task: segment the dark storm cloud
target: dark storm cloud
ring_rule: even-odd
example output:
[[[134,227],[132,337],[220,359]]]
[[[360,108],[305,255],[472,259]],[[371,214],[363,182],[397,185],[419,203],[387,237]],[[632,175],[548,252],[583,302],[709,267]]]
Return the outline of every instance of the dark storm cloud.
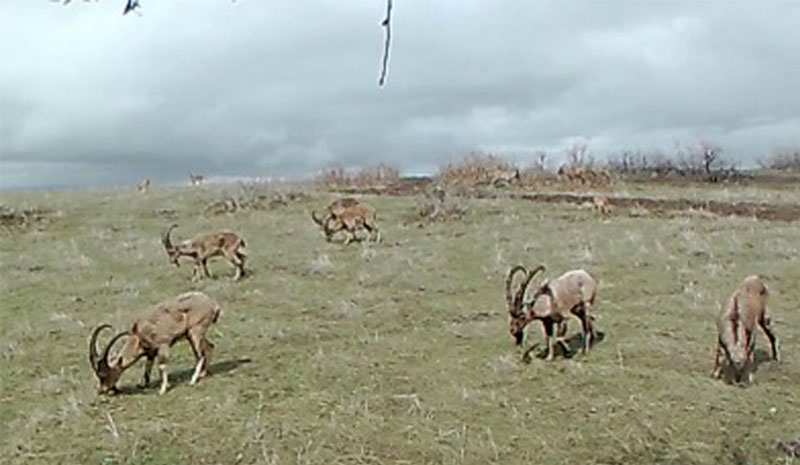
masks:
[[[598,154],[625,148],[673,149],[676,144],[707,140],[723,146],[729,156],[747,162],[778,146],[800,145],[800,94],[794,88],[800,65],[800,32],[795,23],[800,14],[799,2],[511,2],[496,0],[408,0],[395,3],[389,81],[384,89],[376,86],[382,43],[383,2],[343,1],[275,2],[145,1],[142,17],[120,15],[122,2],[104,0],[98,3],[5,2],[0,8],[0,37],[3,47],[0,87],[0,144],[3,186],[132,182],[145,175],[164,181],[183,179],[188,169],[218,175],[303,175],[332,163],[353,165],[387,161],[411,172],[426,172],[475,148],[496,150],[523,161],[536,149],[558,150],[575,140],[585,140]]]

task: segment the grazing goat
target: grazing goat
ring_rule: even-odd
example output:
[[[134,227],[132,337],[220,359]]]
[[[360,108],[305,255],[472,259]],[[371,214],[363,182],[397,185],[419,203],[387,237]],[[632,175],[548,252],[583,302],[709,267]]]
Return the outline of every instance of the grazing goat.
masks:
[[[202,175],[194,174],[190,172],[189,175],[191,185],[199,185],[203,183],[204,181],[204,176]]]
[[[137,190],[142,193],[146,193],[149,188],[151,184],[151,182],[149,178],[144,179],[144,180],[137,184]]]
[[[92,331],[89,342],[89,361],[99,381],[98,394],[119,392],[116,385],[122,373],[142,357],[147,359],[140,387],[146,387],[149,383],[153,362],[157,359],[161,379],[160,394],[164,394],[169,387],[167,365],[171,345],[185,338],[190,343],[196,359],[196,365],[190,384],[195,385],[199,379],[208,375],[214,345],[207,339],[206,334],[210,326],[218,320],[221,310],[218,304],[208,296],[200,292],[188,292],[149,307],[136,318],[128,330],[119,333],[111,338],[100,355],[97,349],[97,338],[102,329],[111,328],[109,324],[102,324]],[[127,336],[127,340],[113,360],[109,361],[110,350],[119,339]]]
[[[720,313],[717,320],[717,340],[715,348],[714,366],[711,377],[718,378],[722,375],[721,357],[724,356],[729,365],[733,369],[736,381],[740,383],[746,373],[748,382],[752,381],[752,374],[751,369],[754,362],[754,351],[755,341],[754,334],[755,324],[759,325],[769,340],[772,358],[776,361],[780,359],[777,339],[770,326],[770,318],[767,311],[768,289],[760,277],[754,275],[745,278],[730,297],[727,304]]]
[[[608,197],[604,196],[594,196],[592,199],[592,204],[595,210],[602,215],[607,215],[611,213],[612,208]]]
[[[339,231],[344,230],[348,232],[348,236],[345,240],[345,244],[349,244],[352,240],[356,239],[356,231],[359,229],[366,229],[370,234],[370,238],[376,242],[380,242],[380,232],[377,223],[377,217],[375,209],[370,206],[352,198],[342,198],[332,203],[328,208],[325,217],[321,219],[312,210],[312,219],[323,228],[327,240],[330,241],[335,233]]]
[[[180,242],[174,245],[171,240],[170,233],[177,225],[173,224],[162,234],[162,242],[170,261],[177,267],[179,266],[179,258],[183,256],[190,257],[195,260],[192,278],[193,282],[199,278],[201,269],[206,278],[211,276],[207,267],[207,260],[212,257],[221,255],[237,268],[234,279],[238,281],[245,273],[244,267],[246,256],[244,251],[245,241],[238,233],[232,230],[216,230],[199,234],[192,238]]]
[[[581,321],[584,341],[582,353],[586,354],[595,338],[593,309],[597,288],[597,281],[585,270],[571,270],[552,280],[544,280],[534,294],[530,302],[524,304],[524,295],[531,280],[539,271],[545,271],[542,265],[529,272],[523,266],[516,266],[511,269],[506,280],[506,296],[510,314],[509,330],[518,345],[523,342],[524,329],[531,321],[540,320],[547,345],[547,361],[554,358],[554,343],[558,342],[565,349],[563,338],[567,329],[566,324],[569,317],[574,317]],[[518,287],[516,292],[512,297],[511,286],[514,276],[518,272],[524,273],[524,278]],[[537,346],[532,346],[523,353],[525,358]],[[523,309],[527,306],[527,312]]]
[[[356,206],[360,204],[359,200],[349,197],[343,197],[345,198],[340,198],[331,203],[326,209],[325,216],[321,219],[317,216],[316,211],[311,211],[312,220],[324,229],[329,222],[343,213],[348,209]]]

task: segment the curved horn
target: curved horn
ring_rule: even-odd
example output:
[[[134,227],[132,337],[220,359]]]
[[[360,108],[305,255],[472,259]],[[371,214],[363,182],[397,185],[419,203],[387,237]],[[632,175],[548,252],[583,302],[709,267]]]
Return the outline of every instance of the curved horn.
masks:
[[[92,333],[89,340],[89,360],[92,367],[95,371],[97,371],[99,359],[96,343],[100,332],[104,329],[112,327],[108,324],[102,324],[94,329]]]
[[[519,272],[528,273],[525,267],[521,265],[516,265],[510,269],[506,279],[505,284],[506,297],[509,313],[513,316],[518,316],[519,312],[518,308],[515,304],[515,299],[511,291],[511,286],[515,275]]]
[[[105,366],[109,366],[108,360],[108,356],[112,347],[116,342],[116,341],[125,336],[129,335],[129,332],[125,331],[117,334],[113,337],[111,339],[108,343],[103,352],[99,361],[101,363],[105,365]]]
[[[514,297],[513,303],[516,309],[521,310],[525,293],[530,282],[536,274],[545,270],[545,268],[543,265],[539,265],[533,270],[529,271],[523,281],[520,285]]]
[[[314,222],[320,226],[323,226],[323,220],[318,217],[316,213],[316,211],[312,211],[311,214],[311,216]]]
[[[176,228],[179,225],[175,224],[170,225],[162,235],[162,242],[166,250],[167,249],[172,249],[173,247],[171,240],[170,234],[172,229]]]

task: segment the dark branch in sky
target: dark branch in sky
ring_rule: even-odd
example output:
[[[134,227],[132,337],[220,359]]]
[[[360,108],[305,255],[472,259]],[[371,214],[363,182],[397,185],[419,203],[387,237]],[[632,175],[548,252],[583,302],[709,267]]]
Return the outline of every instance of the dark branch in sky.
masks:
[[[123,12],[123,15],[127,14],[127,13],[135,11],[135,9],[140,7],[138,0],[127,0],[127,3]]]
[[[382,87],[384,85],[386,76],[389,56],[391,33],[391,20],[392,0],[387,0],[387,12],[386,17],[382,23],[382,26],[386,29],[384,50],[382,62],[382,69],[378,84]]]

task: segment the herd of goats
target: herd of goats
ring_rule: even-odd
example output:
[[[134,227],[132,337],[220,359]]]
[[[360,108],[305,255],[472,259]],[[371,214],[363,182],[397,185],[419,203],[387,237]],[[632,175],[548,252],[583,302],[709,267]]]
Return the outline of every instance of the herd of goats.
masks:
[[[99,381],[98,393],[113,393],[118,391],[116,385],[122,373],[144,356],[146,363],[140,387],[149,385],[153,363],[157,361],[161,379],[160,393],[164,394],[169,388],[167,366],[171,346],[184,338],[189,341],[196,359],[195,368],[190,385],[209,374],[209,367],[214,346],[206,337],[210,326],[216,322],[221,312],[220,306],[206,294],[199,292],[188,292],[149,307],[133,321],[129,329],[113,336],[99,354],[96,341],[100,332],[112,327],[106,323],[93,329],[89,341],[89,360]],[[594,304],[598,287],[597,279],[583,269],[568,271],[555,279],[544,279],[526,302],[530,284],[534,277],[545,270],[542,265],[531,270],[519,265],[510,269],[505,281],[505,291],[509,316],[509,331],[518,346],[523,344],[526,326],[535,321],[539,321],[546,343],[546,360],[553,360],[557,343],[565,353],[569,351],[566,342],[567,322],[571,317],[580,321],[583,340],[582,353],[587,354],[596,338]],[[769,340],[772,360],[780,360],[777,339],[771,327],[767,307],[768,289],[759,276],[749,276],[742,281],[733,293],[717,319],[717,336],[712,377],[721,378],[724,364],[736,382],[751,382],[754,368],[754,331],[757,324]],[[176,244],[171,239],[172,224],[163,234],[162,243],[171,263],[178,267],[181,256],[194,259],[193,280],[210,277],[206,262],[212,257],[222,256],[236,268],[235,281],[241,279],[245,273],[245,240],[234,230],[217,230],[199,234]],[[340,198],[329,205],[323,217],[311,212],[312,219],[322,228],[328,242],[340,231],[347,233],[346,244],[358,238],[357,233],[363,229],[371,240],[379,242],[380,236],[375,209],[355,198]],[[115,343],[123,337],[128,337],[122,348],[109,360],[110,352]],[[535,345],[525,350],[523,357],[528,358]],[[608,202],[594,201],[599,210]],[[516,288],[513,282],[520,275]]]

